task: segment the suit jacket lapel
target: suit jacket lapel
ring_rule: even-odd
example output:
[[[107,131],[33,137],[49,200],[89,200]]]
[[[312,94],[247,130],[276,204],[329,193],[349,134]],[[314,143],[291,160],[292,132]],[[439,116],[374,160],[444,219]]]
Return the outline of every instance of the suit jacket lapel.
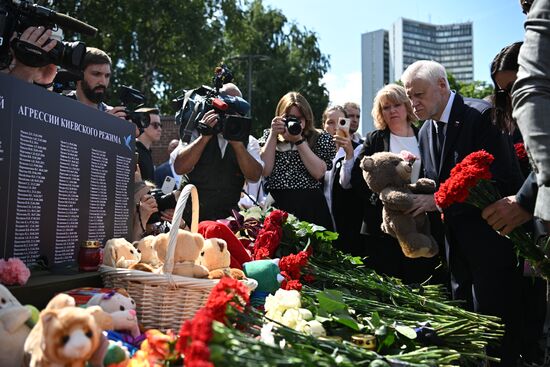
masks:
[[[438,175],[441,175],[441,170],[445,162],[455,143],[462,125],[461,121],[462,115],[458,112],[463,110],[464,101],[461,96],[457,93],[454,99],[453,104],[447,125],[444,144],[443,149],[443,153],[438,171]],[[452,162],[453,167],[455,162]]]

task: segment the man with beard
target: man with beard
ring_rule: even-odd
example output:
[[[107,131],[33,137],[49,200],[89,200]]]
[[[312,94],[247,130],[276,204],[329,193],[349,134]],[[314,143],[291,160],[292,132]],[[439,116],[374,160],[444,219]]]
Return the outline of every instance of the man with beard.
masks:
[[[111,75],[111,59],[104,51],[92,47],[88,47],[84,59],[82,66],[83,74],[83,79],[77,82],[77,87],[75,93],[68,95],[76,99],[86,105],[114,115],[122,118],[126,118],[125,107],[120,106],[116,107],[107,106],[104,102]]]

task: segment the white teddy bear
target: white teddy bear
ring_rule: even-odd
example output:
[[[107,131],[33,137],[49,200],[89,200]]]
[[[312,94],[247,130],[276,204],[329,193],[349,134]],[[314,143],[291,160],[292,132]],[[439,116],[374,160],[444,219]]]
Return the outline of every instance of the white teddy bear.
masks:
[[[0,366],[5,367],[20,367],[22,364],[24,349],[24,343],[31,329],[26,323],[31,317],[31,311],[26,307],[22,306],[6,287],[0,284]]]

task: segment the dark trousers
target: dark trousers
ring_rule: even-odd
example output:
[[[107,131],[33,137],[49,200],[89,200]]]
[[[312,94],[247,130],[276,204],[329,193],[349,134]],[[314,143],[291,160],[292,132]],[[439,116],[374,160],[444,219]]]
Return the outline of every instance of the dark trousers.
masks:
[[[466,307],[476,312],[500,317],[505,325],[505,333],[500,347],[487,349],[489,354],[501,358],[501,366],[515,366],[519,353],[523,323],[522,277],[523,266],[520,266],[511,242],[494,231],[481,217],[479,211],[468,211],[458,215],[451,215],[445,214],[447,241],[447,252],[449,268],[451,273],[451,282],[453,298],[466,301]]]
[[[329,230],[333,230],[332,220],[325,197],[321,188],[316,189],[298,189],[276,190],[269,191],[275,200],[274,207],[295,215],[298,219],[322,226]]]
[[[432,258],[409,258],[404,255],[398,242],[395,238],[383,233],[379,235],[360,235],[363,239],[363,246],[362,251],[358,251],[353,255],[360,256],[367,256],[364,260],[364,264],[378,273],[383,274],[401,279],[405,284],[422,283],[429,279],[431,284],[444,284],[448,283],[445,266],[441,262],[439,255]]]

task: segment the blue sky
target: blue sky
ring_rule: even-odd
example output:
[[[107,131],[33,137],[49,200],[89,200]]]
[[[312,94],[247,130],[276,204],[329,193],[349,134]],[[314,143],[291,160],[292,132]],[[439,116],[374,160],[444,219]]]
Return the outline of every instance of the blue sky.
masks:
[[[369,0],[264,0],[264,5],[280,9],[288,19],[317,34],[321,52],[330,57],[331,68],[325,76],[324,81],[330,93],[332,103],[342,103],[348,100],[361,102],[361,56],[360,49],[362,33],[383,29],[389,29],[392,23],[400,17],[436,24],[443,24],[473,21],[474,43],[474,76],[476,80],[490,81],[489,67],[492,60],[502,47],[523,39],[525,15],[521,11],[518,0],[385,0],[381,1]]]

